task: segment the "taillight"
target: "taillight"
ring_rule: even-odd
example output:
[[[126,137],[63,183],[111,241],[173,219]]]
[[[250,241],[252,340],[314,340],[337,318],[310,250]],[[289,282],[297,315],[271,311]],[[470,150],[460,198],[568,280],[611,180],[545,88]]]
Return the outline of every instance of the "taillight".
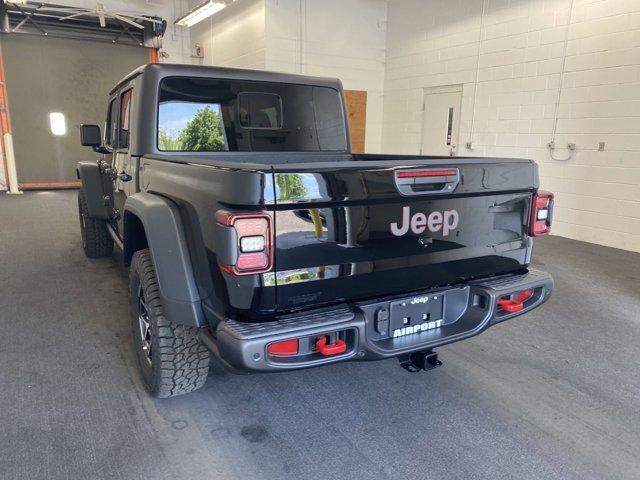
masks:
[[[457,169],[431,169],[429,170],[414,170],[400,171],[396,172],[396,178],[411,178],[432,177],[453,176],[457,175]]]
[[[246,275],[264,273],[270,271],[273,265],[273,245],[272,238],[273,232],[272,219],[269,214],[261,212],[249,212],[233,213],[224,210],[216,212],[216,221],[223,226],[233,229],[235,233],[232,237],[235,243],[229,247],[234,250],[235,264],[219,262],[220,267],[225,271],[234,275]]]
[[[550,233],[551,227],[554,202],[554,197],[553,193],[545,191],[539,191],[534,194],[532,201],[529,234],[532,236],[544,235]]]

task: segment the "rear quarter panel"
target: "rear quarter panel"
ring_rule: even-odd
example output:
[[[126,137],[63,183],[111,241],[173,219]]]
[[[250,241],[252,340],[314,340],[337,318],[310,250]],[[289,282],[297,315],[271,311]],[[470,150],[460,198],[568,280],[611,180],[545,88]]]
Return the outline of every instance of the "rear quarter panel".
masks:
[[[270,171],[244,170],[191,163],[187,158],[170,161],[161,158],[143,157],[140,163],[139,181],[141,190],[161,195],[173,201],[179,208],[185,231],[197,284],[206,311],[214,313],[218,316],[257,315],[272,313],[275,307],[275,286],[262,286],[262,278],[258,275],[234,277],[223,274],[218,267],[216,253],[216,212],[221,209],[240,210],[266,210],[272,207],[273,194],[272,177]]]

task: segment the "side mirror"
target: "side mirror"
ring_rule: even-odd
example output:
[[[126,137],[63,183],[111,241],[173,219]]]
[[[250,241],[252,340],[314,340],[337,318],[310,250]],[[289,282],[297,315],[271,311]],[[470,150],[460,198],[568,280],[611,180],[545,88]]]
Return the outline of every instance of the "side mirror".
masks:
[[[100,127],[97,125],[88,125],[80,124],[81,142],[81,146],[87,146],[92,147],[93,151],[103,154],[108,154],[109,150],[102,146],[102,140]]]
[[[100,127],[97,125],[80,125],[80,142],[83,147],[99,147],[102,143],[102,136],[100,133]]]
[[[99,125],[89,125],[82,124],[80,127],[81,145],[96,148],[101,146],[102,142],[101,131]]]

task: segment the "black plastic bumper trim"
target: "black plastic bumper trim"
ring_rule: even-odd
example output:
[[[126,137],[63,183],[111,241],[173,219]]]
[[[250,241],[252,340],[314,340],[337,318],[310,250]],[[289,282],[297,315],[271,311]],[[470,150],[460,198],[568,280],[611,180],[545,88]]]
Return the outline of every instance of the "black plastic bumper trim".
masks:
[[[531,269],[527,272],[474,281],[453,287],[431,290],[424,294],[436,292],[454,293],[455,302],[467,302],[449,311],[456,319],[444,319],[443,328],[398,338],[375,338],[375,319],[371,314],[379,303],[371,302],[365,304],[341,305],[300,314],[287,315],[270,322],[248,323],[228,319],[219,323],[215,331],[201,329],[200,339],[228,369],[236,373],[269,372],[307,368],[347,360],[376,360],[404,355],[419,350],[431,349],[477,335],[492,325],[528,312],[546,302],[550,296],[554,286],[553,278],[545,272]],[[347,330],[355,331],[355,339],[349,349],[343,354],[300,362],[293,361],[281,362],[275,361],[267,355],[266,348],[269,343],[295,338],[313,337]],[[507,314],[497,311],[497,300],[503,295],[530,288],[537,292],[521,311]],[[485,298],[482,308],[471,305],[475,294]]]

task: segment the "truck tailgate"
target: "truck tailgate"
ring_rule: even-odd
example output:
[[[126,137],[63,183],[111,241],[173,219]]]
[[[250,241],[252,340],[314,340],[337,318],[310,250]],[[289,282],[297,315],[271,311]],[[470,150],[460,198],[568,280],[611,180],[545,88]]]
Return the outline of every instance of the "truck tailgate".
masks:
[[[277,310],[289,310],[320,304],[376,297],[420,290],[523,269],[529,263],[530,239],[527,235],[531,197],[538,184],[536,164],[528,160],[473,158],[393,158],[372,156],[339,163],[286,164],[274,166],[275,212],[275,270],[265,275],[265,283],[276,286]]]

